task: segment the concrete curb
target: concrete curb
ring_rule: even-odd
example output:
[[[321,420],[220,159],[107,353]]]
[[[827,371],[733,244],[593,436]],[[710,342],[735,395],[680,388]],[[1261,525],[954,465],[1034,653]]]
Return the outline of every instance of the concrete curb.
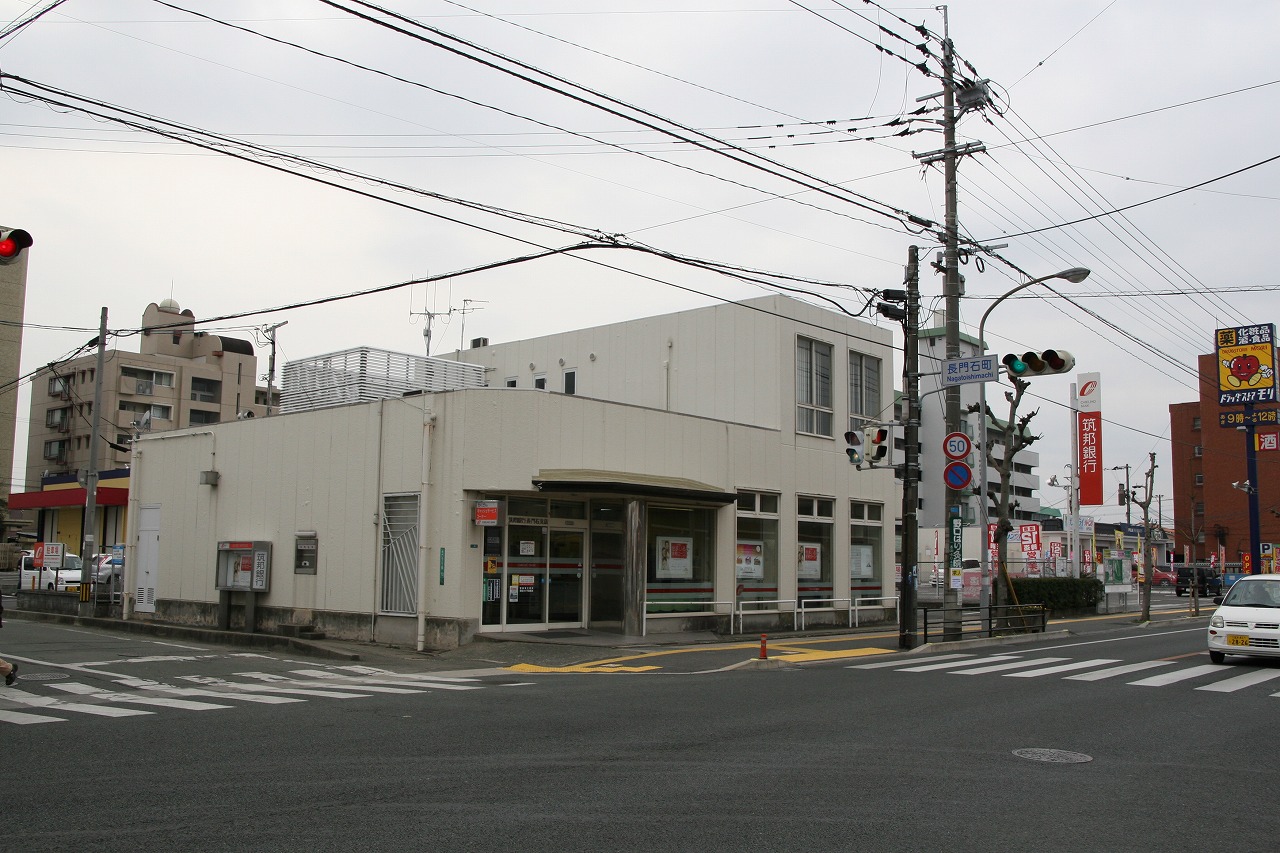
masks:
[[[360,654],[327,647],[317,642],[277,635],[226,631],[129,620],[72,616],[25,611],[7,611],[6,619],[39,622],[52,622],[133,634],[139,634],[213,644],[291,651],[317,658],[350,661],[362,660]]]
[[[1014,645],[1050,639],[1065,639],[1072,636],[1071,632],[1066,630],[1044,632],[1013,635],[997,637],[983,637],[956,641],[932,642],[904,652],[906,654],[926,654],[944,651],[977,647],[991,646]]]

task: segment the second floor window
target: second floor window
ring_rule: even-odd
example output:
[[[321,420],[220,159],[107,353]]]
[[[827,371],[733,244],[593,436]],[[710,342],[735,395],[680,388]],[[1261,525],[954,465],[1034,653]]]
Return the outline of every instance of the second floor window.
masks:
[[[825,436],[833,436],[832,421],[832,345],[807,338],[801,337],[797,339],[796,359],[797,432]]]
[[[880,377],[882,362],[879,358],[852,351],[849,354],[849,411],[851,416],[862,416],[858,419],[851,418],[851,428],[856,428],[854,421],[861,422],[861,417],[878,422],[882,420],[881,408]]]

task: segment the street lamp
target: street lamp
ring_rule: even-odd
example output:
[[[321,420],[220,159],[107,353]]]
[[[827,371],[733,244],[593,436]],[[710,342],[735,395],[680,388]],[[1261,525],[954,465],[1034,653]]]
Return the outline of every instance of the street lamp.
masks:
[[[987,460],[987,419],[986,383],[982,381],[979,385],[979,421],[980,448],[979,481],[982,527],[980,607],[984,621],[990,616],[990,550],[985,540],[989,526]],[[1092,273],[1088,268],[1076,267],[1027,281],[1002,294],[987,307],[980,320],[978,332],[978,345],[985,353],[985,325],[988,317],[996,306],[1011,296],[1033,285],[1056,279],[1062,279],[1072,283],[1081,283]],[[1072,530],[1069,542],[1074,553],[1076,541],[1076,531]]]

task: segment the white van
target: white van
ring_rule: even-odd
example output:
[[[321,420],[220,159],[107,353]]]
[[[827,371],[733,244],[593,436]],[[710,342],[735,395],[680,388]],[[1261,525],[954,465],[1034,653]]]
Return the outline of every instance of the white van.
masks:
[[[66,591],[68,582],[78,589],[81,577],[82,565],[78,555],[64,554],[62,568],[55,570],[50,568],[36,569],[34,565],[34,551],[22,551],[20,562],[19,587],[22,591],[37,589]]]

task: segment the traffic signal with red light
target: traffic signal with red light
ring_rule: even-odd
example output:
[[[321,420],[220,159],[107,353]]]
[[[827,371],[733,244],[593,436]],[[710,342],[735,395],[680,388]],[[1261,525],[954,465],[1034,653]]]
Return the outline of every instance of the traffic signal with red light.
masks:
[[[1049,349],[1039,352],[1026,352],[1021,355],[1009,354],[1002,359],[1008,376],[1015,379],[1027,379],[1032,377],[1067,373],[1075,367],[1075,359],[1070,353],[1064,350]]]
[[[864,434],[864,456],[873,465],[882,463],[887,459],[889,448],[889,430],[884,427],[866,427]]]
[[[846,452],[852,465],[861,466],[863,460],[862,455],[862,436],[856,431],[851,430],[844,433],[844,438],[846,442]]]
[[[0,265],[9,264],[17,260],[23,251],[33,245],[33,239],[29,233],[20,229],[11,229],[7,230],[0,230]]]

